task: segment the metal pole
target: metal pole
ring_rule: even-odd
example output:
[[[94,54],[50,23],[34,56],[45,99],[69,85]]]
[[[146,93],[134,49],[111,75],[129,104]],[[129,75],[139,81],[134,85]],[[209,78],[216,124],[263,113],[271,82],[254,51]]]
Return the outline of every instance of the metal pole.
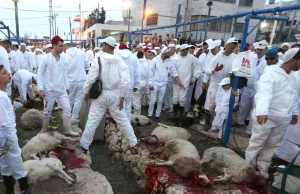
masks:
[[[271,35],[271,39],[270,40],[269,45],[272,45],[276,31],[277,24],[277,20],[275,20],[274,23]]]
[[[286,21],[281,21],[281,23],[279,33],[277,37],[276,38],[275,43],[277,44],[281,41],[282,33],[284,27],[286,23]]]
[[[19,26],[18,11],[18,3],[17,5],[18,1],[19,0],[14,0],[15,10],[15,15],[16,29],[17,41],[19,44]]]
[[[295,10],[294,13],[293,18],[289,27],[289,29],[287,38],[288,42],[290,39],[292,28],[292,27],[294,23],[297,12],[297,10]],[[299,4],[300,2],[300,0],[297,0],[297,4]]]
[[[234,24],[233,25],[231,37],[234,37],[235,35],[236,28],[237,20],[239,18],[235,18],[234,20]]]
[[[128,11],[128,18],[129,16],[128,21],[128,33],[130,30],[130,22],[131,12],[131,8],[129,8]]]
[[[178,10],[176,20],[176,24],[180,23],[179,22],[181,9],[181,4],[178,5]],[[179,37],[178,36],[178,25],[175,30],[175,38]]]
[[[207,37],[208,25],[209,22],[206,22],[205,25],[205,32],[204,39],[205,41]],[[209,7],[208,12],[208,17],[206,18],[210,18],[211,10],[213,8]]]
[[[57,36],[59,33],[59,28],[57,26]]]
[[[72,35],[71,24],[71,20],[69,16],[69,21],[70,29],[71,41],[72,43]],[[98,5],[99,5],[99,4],[98,3]]]
[[[145,24],[145,17],[146,19],[145,14],[146,14],[145,11],[146,13],[146,8],[147,0],[144,0],[143,12],[142,21],[142,29],[144,29],[144,24],[145,26],[144,22]],[[143,35],[141,35],[141,42],[143,42]]]
[[[132,41],[131,37],[132,33],[130,31],[128,34],[128,40],[129,44],[128,47],[129,45],[129,50],[131,50]]]
[[[11,40],[10,31],[9,29],[9,26],[7,26],[7,30],[8,34],[7,32],[8,40],[12,41]],[[12,50],[12,45],[10,47]]]

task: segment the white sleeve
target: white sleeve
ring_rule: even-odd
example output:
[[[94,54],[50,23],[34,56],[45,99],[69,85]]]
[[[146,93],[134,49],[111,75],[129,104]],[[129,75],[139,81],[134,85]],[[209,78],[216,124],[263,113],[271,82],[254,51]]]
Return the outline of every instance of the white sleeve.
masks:
[[[99,76],[99,69],[98,58],[96,58],[92,61],[91,66],[89,69],[89,73],[88,73],[86,81],[84,85],[84,93],[87,94],[88,94],[92,86],[96,81]]]
[[[202,74],[201,69],[201,65],[199,60],[195,57],[193,57],[193,77],[197,78]]]
[[[216,57],[213,57],[209,63],[209,64],[206,65],[205,74],[208,76],[212,75],[213,73],[214,68],[215,70],[216,64]]]
[[[32,72],[33,68],[37,67],[36,66],[35,61],[33,55],[32,55],[29,53],[28,52],[29,58],[29,65]]]
[[[133,88],[138,88],[138,87],[140,84],[140,80],[139,69],[138,60],[133,54],[134,58],[134,68],[133,66],[134,70],[133,68],[134,74],[134,84]]]
[[[218,105],[221,99],[222,95],[221,96],[222,88],[223,87],[219,86],[217,91],[215,100],[215,104]]]
[[[153,86],[154,84],[154,75],[155,71],[156,61],[154,58],[150,63],[149,72],[148,81],[149,79],[149,86]]]
[[[90,66],[90,62],[89,59],[86,54],[83,54],[85,66],[85,70],[89,70]],[[98,57],[94,57],[96,58]],[[97,60],[98,60],[99,59],[97,59]]]
[[[67,65],[65,62],[63,74],[64,80],[64,84],[66,89],[69,89],[69,85],[67,73]]]
[[[128,67],[123,61],[120,61],[119,71],[120,73],[120,93],[121,97],[125,97],[128,96],[129,92],[130,82],[130,77]]]
[[[175,67],[175,63],[173,61],[170,66],[170,73],[173,78],[177,77],[178,75],[177,71]]]
[[[46,68],[46,66],[47,56],[46,56],[42,58],[41,63],[38,69],[38,78],[37,82],[38,88],[39,91],[44,90],[43,88],[44,76]]]
[[[11,120],[10,116],[8,112],[8,106],[12,106],[8,103],[11,103],[5,97],[1,97],[0,100],[0,130],[5,132],[6,138],[11,140],[15,138],[14,129],[11,128],[15,126],[12,126],[10,121]]]

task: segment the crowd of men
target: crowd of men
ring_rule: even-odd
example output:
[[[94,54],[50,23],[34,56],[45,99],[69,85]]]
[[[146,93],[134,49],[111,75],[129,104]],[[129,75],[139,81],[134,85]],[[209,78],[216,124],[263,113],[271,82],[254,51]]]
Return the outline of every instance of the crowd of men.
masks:
[[[70,43],[65,43],[59,36],[55,36],[43,49],[37,48],[33,51],[23,43],[11,42],[5,38],[0,41],[0,62],[12,76],[14,82],[7,85],[6,91],[11,97],[11,87],[17,87],[20,94],[20,101],[25,104],[33,100],[32,85],[37,83],[40,98],[44,100],[43,121],[43,131],[47,131],[55,101],[63,111],[63,127],[65,135],[76,136],[80,135],[71,129],[71,125],[79,123],[79,112],[83,101],[88,102],[90,90],[99,77],[102,83],[102,94],[97,98],[92,100],[87,122],[82,136],[80,140],[80,146],[84,152],[88,151],[93,139],[95,131],[107,110],[118,125],[131,146],[132,153],[137,153],[139,149],[136,136],[130,123],[131,113],[142,114],[142,107],[147,107],[147,117],[160,121],[161,112],[165,111],[175,119],[183,119],[191,108],[192,102],[196,102],[202,95],[207,99],[200,105],[206,114],[200,123],[205,131],[214,132],[219,132],[219,139],[223,136],[223,124],[228,117],[230,96],[234,95],[239,106],[236,125],[241,126],[248,125],[244,137],[251,137],[246,153],[246,162],[257,166],[259,171],[267,180],[269,176],[268,171],[274,154],[280,147],[285,133],[294,133],[290,129],[298,122],[299,108],[298,110],[300,54],[299,48],[290,48],[289,43],[284,43],[280,49],[278,45],[269,46],[265,40],[251,44],[249,53],[252,75],[248,80],[247,87],[237,91],[233,91],[229,77],[232,73],[232,64],[240,52],[239,41],[234,37],[228,39],[225,43],[217,39],[211,39],[197,42],[196,45],[180,44],[175,38],[160,47],[155,47],[150,43],[146,44],[140,43],[131,51],[127,43],[117,43],[115,38],[109,37],[102,40],[101,48],[83,50]],[[286,154],[284,150],[292,148],[285,145],[277,156],[288,162],[294,153]],[[0,133],[3,128],[0,122]]]

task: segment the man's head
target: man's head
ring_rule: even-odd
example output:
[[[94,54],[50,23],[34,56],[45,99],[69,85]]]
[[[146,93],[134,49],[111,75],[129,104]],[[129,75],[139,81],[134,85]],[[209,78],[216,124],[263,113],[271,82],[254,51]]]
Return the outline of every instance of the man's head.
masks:
[[[189,52],[189,45],[187,44],[182,44],[180,47],[180,55],[183,56],[187,56]]]
[[[110,54],[111,54],[115,53],[113,52],[116,45],[117,45],[116,40],[114,37],[110,36],[100,41],[103,43],[102,51]]]
[[[123,50],[128,49],[127,45],[125,43],[121,43],[119,47],[119,50]],[[143,51],[138,51],[141,52]]]
[[[11,50],[10,49],[11,42],[7,39],[1,39],[0,41],[0,45],[6,49],[7,53],[10,53]]]
[[[288,65],[288,67],[290,70],[297,71],[300,69],[300,49],[298,48],[292,48],[285,52],[282,58],[284,62],[284,65]]]
[[[227,55],[229,55],[233,53],[236,48],[238,44],[238,40],[234,37],[230,38],[229,38],[226,43],[226,49],[225,51]]]
[[[193,54],[195,50],[195,46],[193,45],[189,45],[189,53],[192,54]]]
[[[35,54],[37,55],[42,54],[42,50],[38,48],[36,49],[35,50]]]
[[[265,53],[265,57],[267,64],[268,65],[272,65],[277,63],[278,56],[277,53],[278,55],[278,50],[274,48],[270,48],[272,49],[268,49]]]
[[[156,58],[157,52],[154,50],[149,50],[148,53],[148,57],[151,61],[155,56]]]
[[[141,43],[139,43],[136,48],[138,49],[135,51],[139,52],[137,51],[143,51],[143,44]]]
[[[221,85],[224,90],[229,90],[231,87],[230,82],[230,78],[228,77],[225,78],[219,83],[220,87]]]
[[[209,45],[208,49],[212,51],[210,52],[214,55],[215,55],[220,51],[221,41],[222,40],[213,40],[215,41],[211,41],[207,44]]]
[[[20,51],[24,53],[26,50],[26,44],[25,43],[21,43],[20,46]]]
[[[18,43],[13,41],[12,44],[12,49],[15,50],[15,51],[19,49],[19,44]]]
[[[289,48],[290,50],[290,44],[288,43],[283,43],[281,49],[282,47],[282,52],[285,53]]]
[[[143,59],[144,55],[144,52],[140,51],[137,53],[137,58],[139,59]]]
[[[53,37],[51,41],[53,49],[53,52],[57,54],[61,54],[64,50],[64,43],[63,39],[62,39],[58,36],[54,36],[56,37]]]
[[[52,53],[52,44],[47,44],[43,46],[43,49],[46,54],[50,53],[51,51]]]
[[[265,55],[265,51],[267,50],[268,44],[266,41],[267,40],[263,40],[255,44],[254,45],[256,51],[256,55],[257,54],[259,58]]]
[[[164,47],[163,49],[162,47],[161,54],[161,55],[163,59],[167,59],[170,58],[171,54],[171,51],[169,47]]]
[[[176,45],[172,43],[171,43],[167,46],[169,47],[171,51],[169,52],[171,52],[171,56],[173,56],[175,53],[175,49]]]
[[[235,49],[233,53],[238,54],[240,51],[240,44],[238,44]]]

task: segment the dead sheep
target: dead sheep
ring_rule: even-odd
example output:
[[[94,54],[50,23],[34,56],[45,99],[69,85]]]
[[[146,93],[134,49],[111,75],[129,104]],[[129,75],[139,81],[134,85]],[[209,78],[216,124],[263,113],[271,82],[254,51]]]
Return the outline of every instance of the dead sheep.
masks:
[[[232,150],[228,148],[220,147],[213,147],[204,151],[202,161],[202,165],[207,166],[212,169],[216,169],[220,173],[224,173],[224,175],[218,177],[213,181],[218,182],[225,182],[229,181],[235,183],[243,183],[251,187],[266,185],[266,181],[262,175],[254,169],[254,167],[246,163],[244,159],[242,158]]]
[[[179,118],[174,121],[175,126],[182,127],[188,127],[194,124],[195,122],[199,121],[200,117],[201,117],[202,113],[201,107],[198,105],[194,105],[192,110],[187,113],[186,116],[185,116],[181,119],[179,119]]]
[[[21,117],[21,123],[24,129],[27,130],[41,129],[42,127],[42,123],[43,119],[42,114],[39,110],[35,109],[28,109]]]
[[[28,180],[29,184],[35,184],[41,181],[44,181],[48,179],[53,176],[58,176],[63,179],[69,184],[72,184],[74,181],[70,176],[65,173],[63,169],[65,168],[62,164],[62,163],[58,158],[58,154],[54,152],[50,152],[49,154],[49,158],[45,158],[38,160],[29,160],[24,162],[23,164],[24,168],[28,173]]]
[[[178,174],[184,177],[188,177],[199,184],[200,185],[207,186],[211,186],[212,184],[205,174],[205,173],[202,172],[202,166],[200,162],[200,157],[198,151],[195,146],[191,143],[185,140],[179,139],[176,139],[168,141],[162,149],[163,158],[167,159],[167,161],[154,162],[154,165],[160,165],[158,166],[164,165],[169,166]]]
[[[13,104],[14,110],[17,110],[23,107],[23,104],[20,102],[14,101]]]
[[[140,126],[151,125],[151,120],[147,117],[143,115],[139,115],[131,114],[131,122],[132,126]]]
[[[22,147],[22,157],[24,161],[32,159],[38,159],[37,154],[48,152],[55,149],[57,147],[61,144],[63,140],[67,140],[76,141],[71,138],[63,135],[57,132],[52,131],[40,133],[29,140],[29,142]]]
[[[150,136],[145,138],[142,138],[141,140],[148,143],[164,143],[170,140],[177,139],[179,139],[188,140],[191,136],[187,130],[183,128],[170,126],[167,126],[159,123],[159,126],[153,130]]]

